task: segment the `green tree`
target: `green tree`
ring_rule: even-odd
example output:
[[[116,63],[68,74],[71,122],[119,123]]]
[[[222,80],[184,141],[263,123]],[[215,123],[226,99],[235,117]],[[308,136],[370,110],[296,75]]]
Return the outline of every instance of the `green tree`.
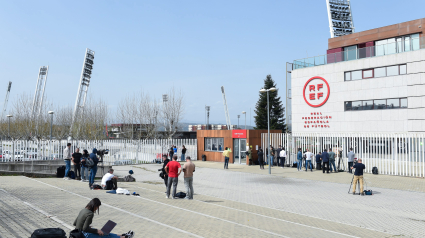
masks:
[[[285,108],[284,108],[280,97],[278,97],[278,90],[273,92],[269,92],[270,122],[270,130],[282,130],[282,132],[286,132],[286,128],[284,116]],[[259,93],[259,99],[256,105],[254,112],[256,113],[255,120],[255,125],[256,123],[255,129],[268,129],[267,118],[267,93]],[[271,75],[267,75],[266,79],[264,79],[264,89],[269,89],[273,87],[276,88],[276,84],[272,78]]]

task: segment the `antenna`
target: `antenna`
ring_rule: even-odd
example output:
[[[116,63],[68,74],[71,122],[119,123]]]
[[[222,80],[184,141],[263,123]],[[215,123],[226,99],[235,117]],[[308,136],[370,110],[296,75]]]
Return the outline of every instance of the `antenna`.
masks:
[[[228,109],[225,93],[224,86],[221,87],[221,88],[223,99],[225,114],[226,118],[226,122],[228,130],[231,130],[231,123],[229,114]]]
[[[42,110],[43,101],[44,97],[44,93],[46,85],[48,72],[48,66],[41,66],[39,70],[35,93],[33,103],[31,114],[31,119],[34,124],[35,122],[35,136],[38,132],[38,126],[39,120],[38,120],[41,114]]]
[[[351,34],[355,32],[351,8],[350,0],[326,0],[328,15],[331,38]]]
[[[87,48],[86,50],[81,76],[74,110],[70,130],[70,135],[68,139],[72,139],[72,133],[76,122],[77,124],[82,117],[84,112],[85,103],[87,97],[87,93],[91,77],[94,62],[94,58],[95,52]],[[80,124],[78,124],[77,126],[76,137],[79,134]]]
[[[6,113],[6,112],[8,101],[9,96],[11,88],[12,82],[10,81],[9,80],[8,87],[6,94],[6,97],[4,103],[3,109],[0,121],[2,121]]]

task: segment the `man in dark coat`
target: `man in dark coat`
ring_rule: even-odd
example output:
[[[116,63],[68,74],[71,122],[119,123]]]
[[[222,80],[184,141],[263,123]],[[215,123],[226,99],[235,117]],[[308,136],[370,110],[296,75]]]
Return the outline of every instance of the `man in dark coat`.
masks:
[[[327,170],[327,173],[329,173],[329,154],[328,154],[326,149],[325,149],[322,154],[321,159],[322,157],[323,169],[323,173],[325,173],[325,166]]]
[[[162,157],[163,159],[163,163],[164,161],[162,171],[164,177],[163,177],[165,185],[167,188],[168,177],[167,172],[166,174],[165,168],[170,160],[168,159],[167,155],[164,154]]]

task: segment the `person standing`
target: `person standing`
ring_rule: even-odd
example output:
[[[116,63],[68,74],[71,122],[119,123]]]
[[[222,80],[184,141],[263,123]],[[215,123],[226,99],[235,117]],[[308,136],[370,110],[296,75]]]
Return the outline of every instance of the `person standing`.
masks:
[[[224,169],[228,169],[229,157],[230,152],[231,152],[229,148],[227,147],[226,146],[224,152],[223,150],[224,162]]]
[[[317,163],[316,169],[318,170],[322,170],[322,163],[321,156],[322,158],[321,152],[317,152],[319,153],[316,155],[316,165]]]
[[[82,155],[83,154],[79,153],[79,148],[76,148],[75,152],[72,155],[72,161],[74,165],[74,169],[75,175],[76,180],[81,179],[81,170],[80,166]]]
[[[355,155],[352,148],[350,148],[350,153],[349,151],[347,155],[348,159],[348,163],[349,171],[348,173],[352,173],[352,168],[354,160]]]
[[[280,154],[282,167],[283,169],[285,165],[286,156],[286,153],[285,148],[282,148],[281,152],[280,150]]]
[[[325,148],[322,154],[322,157],[321,157],[323,165],[323,173],[325,173],[325,166],[328,174],[329,172],[329,154],[328,154],[326,149]]]
[[[89,158],[89,154],[87,150],[85,150],[87,149],[83,150],[83,153],[81,161],[81,182],[88,182],[89,180],[89,178],[88,174],[89,168],[87,167],[86,162],[87,158]]]
[[[276,159],[277,163],[278,168],[279,167],[281,163],[281,160],[280,153],[282,149],[282,147],[283,146],[279,145],[275,152]]]
[[[263,169],[264,169],[264,160],[263,155],[264,157],[263,152],[263,151],[260,146],[259,149],[257,152],[259,165],[260,165],[260,170]]]
[[[182,153],[181,157],[181,161],[185,161],[185,158],[186,148],[183,144],[182,148],[182,152],[180,153]]]
[[[165,167],[166,167],[170,160],[168,158],[166,154],[163,154],[162,159],[163,157],[163,166],[162,171],[163,175],[164,183],[167,189],[168,177],[166,170],[165,172]]]
[[[71,166],[71,157],[72,159],[71,152],[71,143],[67,143],[67,145],[63,152],[63,157],[66,165],[65,174],[63,179],[65,180],[69,180],[68,174],[70,170]]]
[[[174,147],[172,144],[171,147],[168,151],[169,151],[169,155],[170,159],[171,160],[174,154]]]
[[[168,180],[167,185],[166,196],[167,200],[170,196],[171,189],[171,185],[173,185],[173,188],[172,199],[175,199],[178,182],[178,177],[180,174],[182,169],[180,163],[177,162],[177,155],[173,155],[173,160],[171,161],[165,166],[165,170],[168,175]]]
[[[270,165],[268,165],[273,167],[274,163],[275,152],[274,148],[270,145]]]
[[[185,199],[193,199],[193,172],[195,172],[195,164],[193,163],[192,162],[190,157],[189,156],[186,158],[186,162],[183,167],[184,177],[184,182],[186,189],[186,195]]]
[[[335,165],[335,154],[332,150],[332,148],[330,148],[329,151],[329,163],[331,173],[333,171],[332,169],[332,165],[334,169],[334,172],[338,172]]]
[[[302,170],[302,160],[303,154],[302,156],[301,148],[298,148],[297,159],[297,170],[300,171]]]
[[[249,146],[248,153],[248,160],[249,158],[248,163],[250,166],[252,162],[252,146],[253,145]]]
[[[305,154],[306,158],[305,166],[306,170],[305,171],[307,172],[309,166],[310,168],[312,173],[312,165],[311,161],[313,157],[313,155],[310,151],[309,153],[309,149],[308,148]]]
[[[365,165],[363,164],[362,163],[362,159],[358,159],[358,161],[354,166],[350,167],[351,171],[354,167],[355,169],[355,170],[353,182],[353,195],[355,195],[357,181],[359,181],[360,185],[360,192],[362,196],[364,195],[363,184],[363,170],[365,169]]]
[[[97,165],[99,161],[96,155],[97,153],[97,149],[95,148],[93,148],[92,152],[89,156],[90,159],[93,160],[94,164],[91,168],[90,171],[89,182],[89,186],[91,189],[94,182],[95,176],[97,172],[98,167],[97,166]]]

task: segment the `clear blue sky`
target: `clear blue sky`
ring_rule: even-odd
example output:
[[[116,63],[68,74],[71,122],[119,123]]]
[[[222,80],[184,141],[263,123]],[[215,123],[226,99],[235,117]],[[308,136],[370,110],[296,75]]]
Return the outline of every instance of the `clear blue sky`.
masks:
[[[210,123],[225,123],[224,111],[220,86],[225,86],[232,124],[237,124],[237,114],[248,111],[247,124],[249,124],[249,109],[253,112],[263,80],[270,73],[280,89],[279,94],[285,104],[285,63],[304,57],[325,54],[330,35],[325,0],[295,1],[274,0],[254,1],[128,1],[22,1],[2,1],[0,11],[1,33],[0,42],[1,47],[0,60],[0,102],[3,103],[8,80],[13,81],[9,107],[21,92],[34,93],[39,66],[46,65],[50,66],[46,93],[47,99],[62,105],[74,105],[86,47],[97,52],[89,93],[95,98],[102,97],[110,106],[111,113],[116,111],[119,101],[127,95],[143,90],[158,98],[171,87],[181,88],[185,96],[186,110],[184,122],[204,123],[204,105],[211,105]],[[423,13],[424,0],[395,1],[387,0],[351,0],[356,31],[361,31],[425,17]]]

